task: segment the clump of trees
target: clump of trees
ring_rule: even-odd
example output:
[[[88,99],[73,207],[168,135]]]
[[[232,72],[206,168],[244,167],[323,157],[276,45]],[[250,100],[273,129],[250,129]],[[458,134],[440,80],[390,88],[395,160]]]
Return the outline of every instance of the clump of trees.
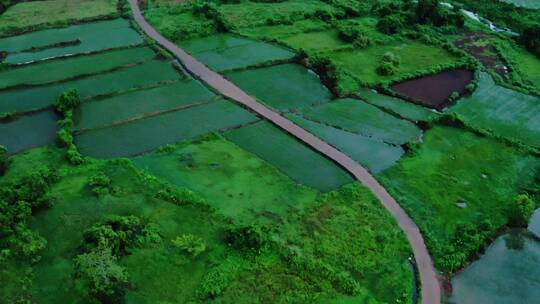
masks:
[[[129,253],[131,248],[143,245],[148,241],[159,242],[161,238],[155,227],[143,224],[137,216],[112,216],[103,222],[95,225],[85,231],[83,236],[82,253],[74,258],[74,275],[79,291],[92,297],[104,303],[122,303],[125,291],[129,286],[128,273],[126,269],[118,264],[118,260]]]
[[[55,108],[62,118],[58,122],[60,128],[57,134],[57,141],[59,146],[67,149],[66,156],[69,162],[74,165],[82,164],[84,160],[74,143],[73,134],[73,111],[82,103],[78,91],[75,89],[68,89],[57,97],[54,103]]]
[[[111,189],[111,180],[106,174],[102,172],[98,172],[96,175],[92,176],[89,180],[89,185],[91,188],[92,192],[98,196],[109,194]]]
[[[365,48],[371,44],[371,40],[369,36],[360,29],[358,25],[353,23],[354,24],[338,24],[338,34],[341,39],[347,42],[352,43],[359,48]]]
[[[380,65],[377,69],[377,72],[379,75],[386,76],[394,75],[397,71],[401,62],[400,58],[394,54],[390,52],[388,52],[383,55]]]
[[[0,260],[11,257],[15,257],[35,262],[40,259],[39,253],[46,245],[46,240],[42,238],[39,234],[29,229],[27,225],[27,219],[33,214],[52,206],[54,198],[50,196],[49,191],[51,185],[57,181],[58,177],[55,171],[47,170],[42,170],[21,178],[18,182],[11,184],[7,184],[0,186]]]
[[[381,3],[375,6],[374,10],[380,17],[377,27],[380,32],[387,34],[396,34],[408,26],[410,27],[420,25],[429,25],[437,27],[446,26],[453,26],[461,28],[465,25],[465,18],[457,6],[453,9],[442,6],[437,0],[419,0],[415,2],[411,0],[406,0],[401,2]]]
[[[530,196],[526,194],[522,194],[517,196],[513,202],[508,210],[509,225],[513,227],[527,227],[529,220],[533,214],[536,208],[536,204]]]
[[[232,226],[228,228],[225,234],[225,240],[228,245],[242,252],[250,252],[259,254],[264,247],[266,243],[264,236],[263,228],[257,225],[251,226],[239,226],[241,227]]]
[[[536,56],[540,58],[540,24],[537,24],[530,26],[525,29],[519,39],[519,42],[532,53],[536,55]]]

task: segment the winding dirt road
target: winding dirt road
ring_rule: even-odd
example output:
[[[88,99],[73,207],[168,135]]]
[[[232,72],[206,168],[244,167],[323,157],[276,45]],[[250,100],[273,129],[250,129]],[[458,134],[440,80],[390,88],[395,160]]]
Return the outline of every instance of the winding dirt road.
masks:
[[[322,154],[336,162],[349,172],[359,181],[371,190],[396,220],[399,226],[407,236],[413,251],[420,276],[422,304],[440,304],[441,291],[436,272],[422,236],[417,226],[399,205],[365,168],[343,153],[282,116],[258,102],[224,77],[210,69],[180,48],[159,34],[143,17],[139,7],[138,0],[129,0],[136,21],[146,34],[163,47],[175,55],[183,64],[186,70],[225,96],[243,105],[292,135]]]

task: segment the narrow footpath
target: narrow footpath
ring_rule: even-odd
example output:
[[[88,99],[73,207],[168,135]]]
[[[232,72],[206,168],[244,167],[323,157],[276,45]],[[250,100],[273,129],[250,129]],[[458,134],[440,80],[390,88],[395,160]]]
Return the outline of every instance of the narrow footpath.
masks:
[[[186,70],[226,97],[243,105],[300,140],[320,153],[331,159],[344,168],[365,186],[369,188],[396,220],[399,226],[406,235],[412,248],[420,277],[422,304],[440,304],[441,292],[440,284],[436,272],[422,236],[417,226],[407,214],[391,196],[375,179],[366,169],[348,156],[282,116],[258,102],[238,87],[219,74],[211,70],[193,57],[158,33],[143,17],[137,0],[129,0],[135,20],[148,36],[177,57],[182,63]]]

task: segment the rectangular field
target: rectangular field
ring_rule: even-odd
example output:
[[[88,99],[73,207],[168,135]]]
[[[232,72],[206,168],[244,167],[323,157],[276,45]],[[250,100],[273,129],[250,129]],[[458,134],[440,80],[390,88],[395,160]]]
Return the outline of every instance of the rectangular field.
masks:
[[[308,106],[324,104],[332,99],[332,94],[321,82],[318,75],[300,65],[292,64],[285,64],[270,67],[232,72],[225,75],[248,93],[267,104],[271,107],[281,111]]]
[[[501,1],[513,4],[519,7],[523,7],[533,9],[540,9],[540,2],[537,0],[501,0]]]
[[[0,72],[0,89],[16,86],[45,84],[49,83],[53,83],[61,80],[95,74],[126,65],[149,60],[156,56],[150,48],[144,47],[136,48],[115,50],[104,53],[86,56],[81,56],[65,59],[61,59],[10,69]]]
[[[45,108],[51,106],[58,95],[67,89],[72,88],[76,88],[82,98],[86,98],[113,93],[146,86],[154,86],[159,83],[175,81],[182,77],[170,64],[164,61],[155,60],[151,60],[144,63],[106,73],[94,75],[76,80],[36,87],[15,89],[0,91],[0,113],[11,112],[22,112]]]
[[[197,38],[181,41],[178,44],[185,50],[190,54],[194,54],[206,52],[211,51],[222,50],[241,46],[253,43],[255,40],[248,39],[237,35],[227,34],[215,34],[207,37]]]
[[[510,139],[514,139],[520,141],[525,144],[535,147],[540,147],[540,98],[528,95],[496,85],[489,74],[483,73],[481,76],[478,88],[472,95],[461,100],[453,107],[448,110],[451,112],[456,113],[464,119],[466,123],[478,128],[489,130],[496,134]]]
[[[75,125],[77,130],[89,129],[106,126],[111,124],[143,117],[150,114],[185,107],[210,101],[215,95],[196,80],[189,80],[165,86],[123,94],[109,98],[84,102],[77,111],[75,118]]]
[[[430,109],[396,98],[375,92],[375,91],[367,89],[362,89],[356,93],[357,96],[368,103],[396,114],[401,117],[413,121],[429,121],[436,117],[437,113]]]
[[[333,190],[347,183],[352,182],[352,178],[342,169],[332,162],[287,134],[268,123],[264,121],[225,133],[225,137],[232,141],[241,147],[253,153],[274,166],[283,172],[297,182],[326,192]]]
[[[57,116],[53,110],[20,117],[15,120],[6,122],[0,122],[0,145],[7,147],[9,153],[16,153],[25,150],[49,144],[54,142],[56,138],[57,124]]]
[[[7,38],[0,39],[0,51],[9,52],[5,62],[12,64],[17,64],[70,55],[74,55],[82,53],[88,53],[102,50],[141,44],[143,41],[137,32],[131,28],[128,21],[124,19],[116,19],[114,20],[97,22],[73,26],[65,28],[44,30]],[[67,43],[70,45],[62,46],[57,46],[62,43]]]
[[[167,144],[173,144],[180,141],[197,137],[209,133],[246,124],[257,120],[258,118],[242,108],[228,101],[222,100],[208,104],[130,122],[117,126],[84,132],[76,137],[76,143],[81,153],[94,157],[103,159],[132,156],[147,152]]]
[[[63,24],[77,20],[91,19],[106,16],[110,17],[118,15],[117,10],[117,0],[49,0],[47,1],[32,1],[19,3],[9,8],[4,14],[0,15],[0,36],[4,36],[30,28],[46,24]]]
[[[293,58],[296,55],[291,51],[282,47],[263,42],[254,42],[246,44],[224,49],[211,50],[204,52],[193,54],[197,59],[212,69],[219,72],[224,71],[249,67],[267,62],[281,61],[287,61]]]
[[[311,121],[294,114],[288,114],[287,117],[294,122],[305,129],[314,134],[321,139],[337,148],[364,166],[372,173],[378,173],[394,165],[401,157],[405,153],[401,147],[387,144],[383,142],[354,133],[349,132],[326,125]]]
[[[408,142],[416,142],[420,139],[422,132],[417,126],[408,121],[397,118],[381,110],[374,106],[357,99],[340,99],[321,106],[309,108],[305,108],[301,110],[302,115],[314,121],[342,129],[388,143],[397,145],[401,145]]]

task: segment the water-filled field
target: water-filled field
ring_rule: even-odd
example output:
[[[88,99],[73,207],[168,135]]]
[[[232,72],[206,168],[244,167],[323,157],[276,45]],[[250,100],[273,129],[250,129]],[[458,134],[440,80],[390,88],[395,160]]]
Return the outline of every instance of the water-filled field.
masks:
[[[540,9],[540,2],[539,2],[536,0],[500,0],[509,3],[511,3],[517,6],[534,9]]]
[[[540,98],[528,95],[499,86],[495,83],[489,74],[482,73],[478,88],[470,97],[466,97],[459,101],[457,105],[449,109],[450,111],[458,114],[464,119],[466,123],[478,128],[490,130],[494,133],[501,136],[518,140],[526,144],[536,147],[540,147]]]
[[[73,80],[47,85],[27,88],[23,88],[0,91],[0,113],[7,112],[21,112],[45,108],[51,106],[55,98],[64,91],[70,88],[76,88],[82,98],[88,98],[93,96],[106,95],[116,92],[120,92],[136,88],[158,85],[160,83],[175,81],[182,77],[168,62],[156,60],[151,60],[146,62],[132,66],[100,74],[83,77]]]
[[[324,191],[331,191],[347,183],[352,182],[352,178],[342,169],[332,162],[298,141],[294,138],[273,126],[267,122],[261,122],[241,128],[225,133],[225,137],[235,143],[239,146],[249,151],[276,167],[297,182]]]
[[[16,86],[44,84],[51,83],[62,80],[85,76],[103,72],[126,65],[149,60],[155,56],[152,50],[146,47],[116,50],[98,54],[86,56],[81,56],[65,59],[61,59],[10,69],[0,72],[0,89]]]
[[[355,94],[363,100],[369,103],[399,116],[400,117],[413,121],[428,121],[436,117],[437,115],[433,110],[408,102],[404,100],[386,95],[380,94],[372,90],[366,89],[362,89]]]
[[[273,108],[281,111],[308,106],[323,104],[331,100],[332,96],[331,92],[322,84],[319,78],[316,74],[300,65],[292,64],[284,64],[275,66],[227,73],[226,76],[241,88],[259,100]]]
[[[286,116],[294,122],[317,136],[317,137],[334,146],[364,166],[370,171],[374,173],[378,173],[394,165],[401,157],[405,153],[401,147],[387,144],[378,140],[332,127],[327,125],[314,122],[292,114]]]
[[[463,69],[456,69],[441,72],[434,75],[425,76],[420,78],[409,80],[392,85],[392,90],[415,101],[420,104],[440,110],[446,107],[450,97],[455,91],[461,95],[466,92],[466,86],[474,79],[474,72]]]
[[[339,99],[321,106],[309,108],[305,108],[300,111],[302,115],[312,120],[358,134],[369,137],[392,144],[399,145],[409,142],[415,142],[419,140],[422,132],[419,128],[409,121],[400,119],[379,109],[374,106],[357,99]]]
[[[513,232],[498,237],[479,260],[473,263],[452,279],[453,292],[449,301],[462,304],[488,303],[499,304],[509,304],[536,303],[540,297],[540,283],[538,279],[540,272],[538,266],[540,262],[540,241],[518,232]]]
[[[137,32],[131,28],[129,22],[124,19],[117,19],[109,21],[103,21],[72,26],[67,28],[43,30],[22,35],[0,39],[0,50],[9,53],[5,61],[10,64],[18,64],[69,55],[94,52],[102,50],[110,49],[141,44],[143,41]]]
[[[426,132],[421,145],[405,157],[395,166],[385,171],[378,177],[400,204],[411,216],[422,232],[438,269],[445,271],[455,271],[465,263],[471,253],[478,253],[495,231],[507,223],[507,209],[521,191],[532,185],[537,171],[540,167],[540,160],[534,156],[517,150],[494,139],[479,136],[459,129],[447,127],[435,127]]]
[[[210,204],[221,213],[238,221],[246,223],[255,220],[261,216],[267,220],[272,220],[274,216],[282,217],[294,208],[304,208],[316,198],[316,191],[299,185],[267,163],[232,143],[218,136],[209,136],[209,138],[191,143],[187,142],[177,145],[172,152],[155,152],[132,159],[136,166],[155,176],[163,178],[176,185],[192,189],[208,200]]]
[[[255,40],[248,39],[240,36],[228,34],[217,34],[209,36],[200,38],[196,38],[182,41],[178,43],[183,49],[192,54],[201,53],[216,50],[222,50],[241,46],[253,43]]]
[[[98,158],[108,158],[132,156],[146,152],[167,144],[172,144],[180,141],[197,137],[212,132],[243,125],[257,120],[257,117],[240,107],[228,101],[223,100],[208,104],[137,120],[116,126],[84,132],[76,137],[76,143],[81,153]]]
[[[0,145],[7,147],[9,153],[14,153],[48,144],[54,143],[56,138],[57,124],[57,115],[52,111],[47,111],[16,118],[18,119],[0,122]]]
[[[111,124],[133,119],[141,118],[146,115],[190,106],[202,103],[209,102],[215,95],[196,80],[189,80],[181,82],[177,82],[170,85],[150,89],[132,92],[112,97],[83,103],[77,111],[75,119],[75,126],[77,130],[89,129],[106,126]]]

